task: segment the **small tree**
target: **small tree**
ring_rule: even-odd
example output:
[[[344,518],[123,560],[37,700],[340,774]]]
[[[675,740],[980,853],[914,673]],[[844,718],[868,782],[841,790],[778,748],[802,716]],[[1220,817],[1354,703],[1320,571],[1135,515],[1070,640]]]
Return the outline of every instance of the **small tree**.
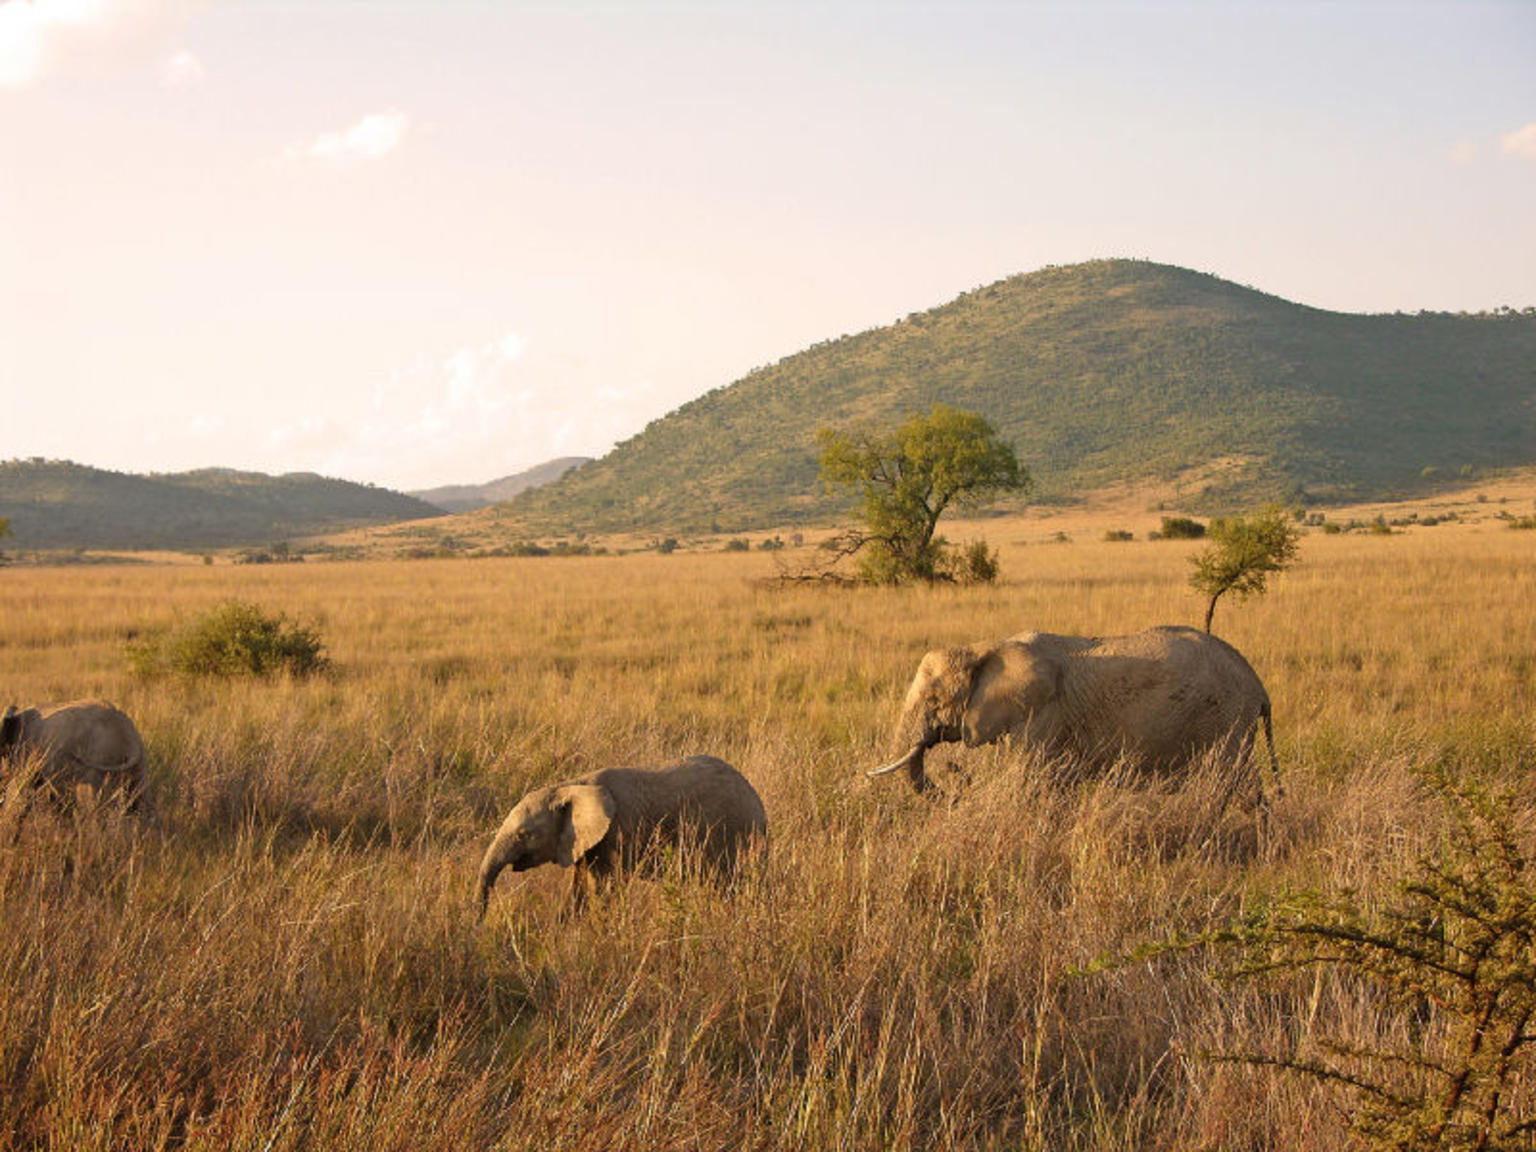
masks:
[[[850,433],[824,428],[819,431],[821,478],[830,487],[854,487],[860,494],[853,513],[863,524],[857,539],[864,579],[879,583],[938,579],[945,571],[945,541],[935,535],[938,520],[950,506],[979,508],[1005,491],[1028,491],[1032,481],[1012,449],[983,417],[936,403],[927,415],[913,415],[889,434]]]
[[[1269,574],[1285,569],[1295,560],[1300,532],[1286,511],[1278,506],[1268,506],[1248,518],[1215,519],[1209,524],[1208,533],[1212,543],[1205,551],[1191,559],[1195,569],[1189,581],[1196,590],[1209,598],[1204,623],[1206,633],[1210,633],[1217,600],[1228,591],[1235,591],[1240,599],[1264,592]]]
[[[1310,1024],[1281,1052],[1215,1055],[1216,1059],[1282,1069],[1342,1090],[1353,1097],[1349,1126],[1368,1149],[1407,1151],[1531,1149],[1536,1125],[1529,1085],[1536,1070],[1536,870],[1522,829],[1523,813],[1512,791],[1496,791],[1473,773],[1441,766],[1425,771],[1425,782],[1442,798],[1448,819],[1446,833],[1373,908],[1352,892],[1287,892],[1252,905],[1230,923],[1192,938],[1177,939],[1137,951],[1131,961],[1200,947],[1216,950],[1218,979],[1257,983],[1272,995],[1310,997],[1314,1012],[1329,972],[1338,992],[1367,1004],[1376,1029],[1349,1033],[1343,1019],[1323,1014],[1316,1034]],[[1299,987],[1286,979],[1299,973],[1308,977]]]

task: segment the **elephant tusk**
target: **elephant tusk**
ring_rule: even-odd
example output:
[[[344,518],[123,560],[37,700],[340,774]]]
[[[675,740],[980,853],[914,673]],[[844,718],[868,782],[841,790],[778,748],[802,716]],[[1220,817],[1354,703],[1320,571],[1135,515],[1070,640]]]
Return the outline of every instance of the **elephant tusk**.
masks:
[[[898,760],[884,766],[868,771],[866,776],[873,777],[885,775],[910,766],[913,761],[921,756],[924,750],[923,746],[919,744]]]

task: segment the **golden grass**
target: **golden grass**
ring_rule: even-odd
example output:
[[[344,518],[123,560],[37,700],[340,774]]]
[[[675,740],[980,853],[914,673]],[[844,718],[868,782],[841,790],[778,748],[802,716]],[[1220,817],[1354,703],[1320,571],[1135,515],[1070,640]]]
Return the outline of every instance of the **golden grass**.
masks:
[[[1303,1029],[1316,988],[1281,997],[1215,986],[1199,954],[1083,978],[1071,973],[1102,954],[1220,922],[1245,896],[1290,884],[1384,890],[1442,826],[1413,769],[1449,757],[1517,783],[1536,761],[1536,534],[1452,525],[1389,537],[1305,537],[1301,562],[1263,600],[1220,606],[1216,629],[1242,649],[1270,687],[1287,793],[1262,844],[1249,811],[1232,811],[1204,843],[1218,780],[1201,776],[1180,790],[1100,780],[1065,789],[996,748],[965,756],[971,780],[950,805],[925,805],[892,780],[867,781],[917,659],[929,646],[1035,629],[1102,634],[1197,620],[1203,605],[1185,583],[1192,543],[1041,543],[1035,521],[980,526],[1003,549],[1004,583],[974,589],[836,590],[765,585],[774,562],[760,553],[206,568],[199,566],[0,571],[0,683],[18,704],[101,694],[133,714],[149,745],[155,822],[31,812],[12,845],[15,810],[0,814],[0,1148],[1348,1148],[1339,1097],[1274,1072],[1210,1063],[1200,1053],[1277,1045]],[[561,919],[562,879],[552,868],[504,878],[479,929],[469,897],[479,856],[504,812],[527,787],[598,767],[699,752],[723,755],[755,782],[770,813],[770,847],[732,900],[685,874],[626,886],[577,920]],[[231,597],[316,625],[336,667],[309,681],[134,680],[124,643]],[[1367,1021],[1371,1005],[1336,988],[1328,1002]]]

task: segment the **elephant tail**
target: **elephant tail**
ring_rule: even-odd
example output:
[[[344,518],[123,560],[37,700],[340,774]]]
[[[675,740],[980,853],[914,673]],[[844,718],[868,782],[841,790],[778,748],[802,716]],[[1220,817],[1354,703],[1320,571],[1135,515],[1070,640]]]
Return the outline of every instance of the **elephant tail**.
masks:
[[[1272,715],[1272,708],[1270,702],[1266,699],[1261,710],[1261,715],[1272,774],[1274,781],[1276,799],[1283,797],[1284,793],[1273,734]]]

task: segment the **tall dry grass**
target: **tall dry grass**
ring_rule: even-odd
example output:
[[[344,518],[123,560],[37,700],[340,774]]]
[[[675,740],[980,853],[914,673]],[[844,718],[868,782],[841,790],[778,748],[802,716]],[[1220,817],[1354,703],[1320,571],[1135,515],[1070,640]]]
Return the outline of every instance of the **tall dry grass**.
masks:
[[[1054,786],[1035,765],[992,748],[964,757],[970,783],[936,806],[861,773],[880,759],[905,684],[926,647],[1029,629],[1106,633],[1198,619],[1202,603],[1186,586],[1188,544],[1004,545],[1004,583],[978,589],[828,590],[765,586],[772,562],[754,554],[198,568],[0,571],[0,686],[17,703],[103,694],[133,714],[149,744],[155,818],[0,813],[0,1148],[1347,1148],[1345,1098],[1274,1071],[1210,1062],[1203,1053],[1284,1047],[1311,1026],[1321,1003],[1365,1030],[1392,1026],[1347,987],[1227,988],[1198,953],[1081,977],[1093,959],[1219,923],[1251,895],[1286,887],[1352,885],[1369,901],[1440,835],[1443,822],[1414,770],[1447,759],[1516,782],[1536,763],[1536,567],[1527,534],[1460,531],[1385,538],[1307,537],[1300,565],[1263,600],[1221,607],[1216,628],[1246,653],[1271,690],[1287,792],[1261,840],[1251,811],[1231,810],[1209,838],[1219,777],[1159,790],[1116,779]],[[553,868],[503,878],[484,926],[474,926],[470,894],[478,858],[502,814],[527,787],[588,770],[698,751],[731,759],[759,786],[771,818],[770,845],[733,898],[692,880],[683,861],[661,882],[637,881],[570,920]],[[128,673],[124,644],[235,597],[313,624],[327,640],[333,673],[309,680],[138,680]]]

